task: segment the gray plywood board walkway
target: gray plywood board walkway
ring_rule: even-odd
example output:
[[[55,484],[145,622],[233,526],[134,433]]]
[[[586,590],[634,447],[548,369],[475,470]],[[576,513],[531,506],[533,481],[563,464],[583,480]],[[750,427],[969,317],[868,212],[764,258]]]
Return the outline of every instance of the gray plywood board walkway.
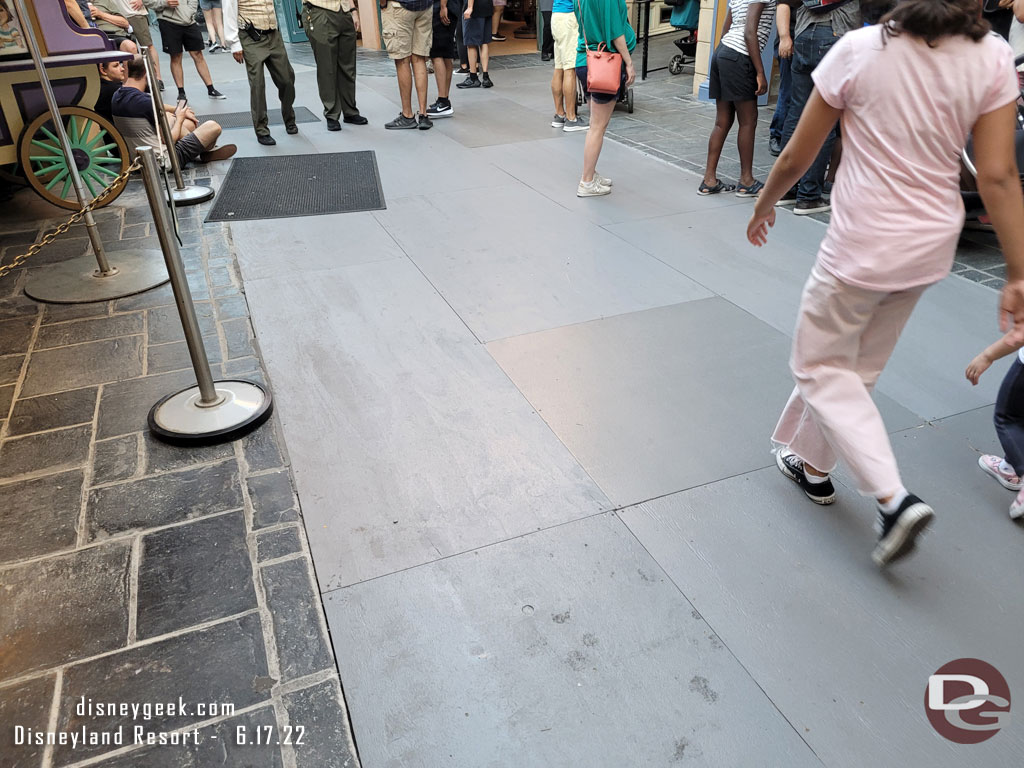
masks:
[[[789,390],[788,346],[800,294],[823,224],[782,214],[767,248],[757,252],[742,241],[750,205],[733,197],[697,198],[695,176],[623,146],[607,142],[599,168],[616,182],[612,196],[594,201],[574,197],[584,137],[542,132],[551,108],[531,88],[546,88],[545,72],[510,75],[491,92],[454,93],[456,117],[428,132],[345,129],[340,136],[302,128],[302,151],[376,150],[389,210],[232,229],[254,326],[272,381],[364,767],[404,766],[958,765],[962,755],[930,730],[921,704],[928,675],[953,658],[974,654],[1000,667],[1013,688],[1023,685],[1020,566],[1024,534],[1005,515],[1011,497],[976,469],[977,450],[995,446],[987,421],[1001,370],[993,369],[976,389],[960,380],[968,359],[997,336],[994,292],[956,277],[928,291],[876,395],[913,488],[938,506],[939,522],[918,556],[884,576],[870,566],[872,510],[845,485],[831,511],[810,506],[772,467],[767,438]],[[364,78],[359,106],[376,127],[396,113],[395,80]],[[1015,765],[1024,760],[1020,731],[1008,729],[970,755],[977,765]],[[475,135],[508,104],[512,119],[490,136]],[[290,267],[283,275],[265,245],[280,238]]]

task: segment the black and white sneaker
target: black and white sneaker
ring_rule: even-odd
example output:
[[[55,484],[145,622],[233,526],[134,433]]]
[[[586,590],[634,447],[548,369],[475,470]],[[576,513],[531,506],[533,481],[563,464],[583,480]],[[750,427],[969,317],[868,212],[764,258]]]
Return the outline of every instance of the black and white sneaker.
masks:
[[[450,101],[446,99],[444,100],[439,98],[435,103],[428,106],[426,114],[432,119],[450,117],[455,113]]]
[[[830,505],[835,502],[836,496],[834,487],[830,478],[826,478],[822,483],[812,483],[808,480],[803,460],[790,451],[780,448],[776,453],[776,463],[781,472],[787,477],[799,485],[809,499],[820,505]]]
[[[896,512],[886,513],[879,509],[876,526],[880,539],[871,556],[877,566],[882,567],[910,554],[914,550],[917,537],[923,533],[934,517],[934,512],[931,507],[910,493],[904,500]]]

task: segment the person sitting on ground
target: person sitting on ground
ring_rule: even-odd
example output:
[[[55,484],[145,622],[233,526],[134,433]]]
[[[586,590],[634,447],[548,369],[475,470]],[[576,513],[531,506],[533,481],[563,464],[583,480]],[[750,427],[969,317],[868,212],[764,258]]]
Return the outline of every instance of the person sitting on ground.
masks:
[[[460,12],[461,6],[459,0],[434,0],[433,8],[431,56],[438,93],[438,99],[426,109],[428,117],[433,118],[451,117],[454,113],[450,98],[450,90],[454,69],[453,60],[457,58],[456,31],[461,22]]]
[[[94,109],[97,113],[113,122],[111,103],[113,96],[122,86],[127,74],[125,61],[117,61],[103,62],[98,65],[100,80],[100,91]]]
[[[716,122],[709,138],[705,173],[698,190],[699,196],[735,191],[737,197],[757,197],[764,184],[753,177],[753,156],[758,113],[757,98],[767,92],[768,85],[761,54],[771,34],[777,0],[729,0],[724,33],[712,59],[709,78],[709,96],[716,101]],[[717,178],[717,169],[723,146],[736,118],[739,122],[737,141],[741,169],[738,185],[725,184]]]
[[[494,85],[488,74],[489,58],[489,44],[492,38],[491,23],[493,11],[493,0],[468,0],[463,16],[463,35],[467,49],[470,73],[465,80],[456,86],[461,89],[482,87],[489,88]]]
[[[128,63],[125,83],[114,95],[110,103],[115,125],[121,133],[133,153],[136,147],[145,145],[153,147],[160,151],[162,147],[155,122],[153,98],[149,95],[145,63],[141,56],[136,56]],[[231,158],[238,148],[232,144],[216,147],[216,143],[222,131],[221,126],[213,121],[199,122],[194,112],[183,103],[173,108],[165,107],[169,115],[170,130],[176,154],[181,168],[196,160],[203,163]]]
[[[132,10],[125,0],[92,0],[88,6],[97,29],[103,31],[118,50],[128,53],[138,53],[138,48],[136,44],[130,37],[132,30],[132,26],[128,18],[132,14]]]

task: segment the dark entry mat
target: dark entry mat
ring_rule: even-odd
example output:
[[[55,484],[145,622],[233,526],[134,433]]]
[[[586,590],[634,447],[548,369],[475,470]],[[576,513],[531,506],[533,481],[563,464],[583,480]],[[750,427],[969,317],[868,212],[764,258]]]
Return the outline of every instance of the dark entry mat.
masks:
[[[205,114],[204,117],[214,120],[225,130],[253,127],[252,119],[250,111],[234,112],[215,114]],[[295,107],[296,123],[320,122],[320,118],[305,106]],[[269,125],[284,125],[281,109],[269,109],[268,113]]]
[[[385,209],[386,205],[374,151],[338,153],[235,158],[206,221],[233,221],[317,215]]]

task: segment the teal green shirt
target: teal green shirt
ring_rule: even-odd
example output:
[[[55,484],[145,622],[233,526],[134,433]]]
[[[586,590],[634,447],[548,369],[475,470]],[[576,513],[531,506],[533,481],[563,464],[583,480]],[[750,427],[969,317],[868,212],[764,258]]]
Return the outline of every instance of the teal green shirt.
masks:
[[[632,52],[636,45],[636,35],[628,20],[625,0],[577,0],[575,13],[581,31],[578,42],[576,66],[586,66],[586,46],[584,42],[584,29],[590,50],[597,50],[602,42],[609,51],[616,52],[611,42],[619,36],[625,36],[628,50]]]

